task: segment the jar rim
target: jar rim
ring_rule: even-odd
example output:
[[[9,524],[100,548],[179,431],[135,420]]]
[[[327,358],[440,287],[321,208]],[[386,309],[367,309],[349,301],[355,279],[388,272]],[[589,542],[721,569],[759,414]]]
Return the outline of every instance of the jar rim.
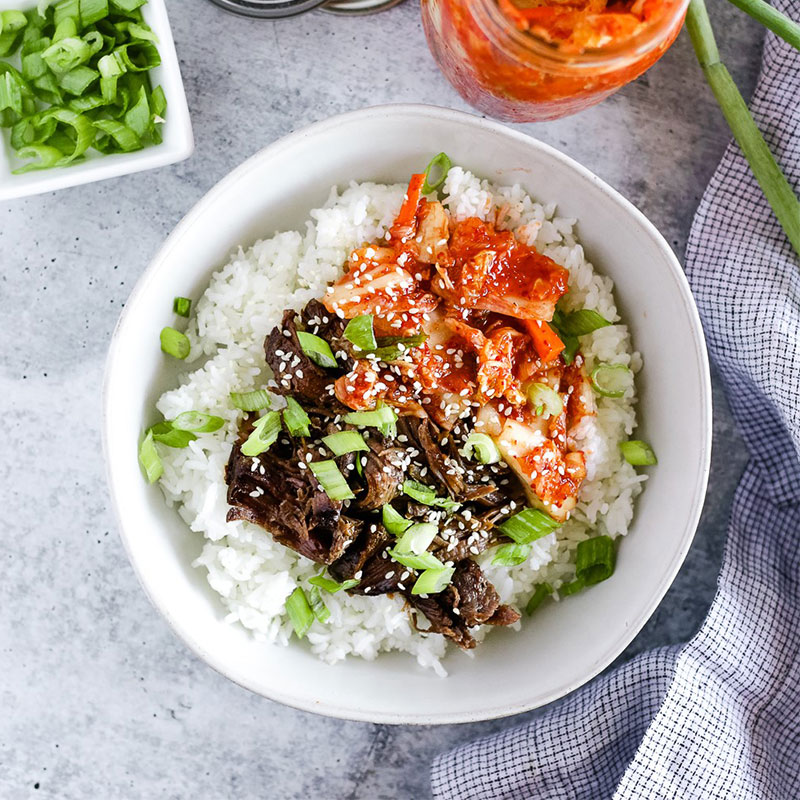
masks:
[[[559,47],[518,29],[508,17],[502,13],[496,0],[466,0],[476,5],[484,14],[474,15],[487,37],[500,49],[508,50],[509,44],[555,66],[560,65],[580,68],[617,67],[620,60],[635,60],[655,49],[686,13],[690,0],[675,0],[672,12],[663,14],[637,34],[617,44],[599,48],[590,48],[578,53],[564,52]]]

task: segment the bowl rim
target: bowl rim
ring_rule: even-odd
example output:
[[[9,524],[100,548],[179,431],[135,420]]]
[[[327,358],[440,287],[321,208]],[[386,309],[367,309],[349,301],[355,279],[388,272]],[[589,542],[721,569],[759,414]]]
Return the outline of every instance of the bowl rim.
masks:
[[[253,154],[209,189],[173,229],[138,280],[127,301],[112,334],[106,359],[102,393],[102,443],[106,475],[114,513],[125,551],[144,592],[178,637],[193,653],[220,674],[255,694],[296,709],[341,719],[373,723],[422,725],[466,723],[500,718],[525,712],[551,703],[587,683],[608,667],[630,644],[651,617],[675,579],[693,541],[704,503],[710,469],[712,434],[712,399],[709,361],[701,322],[688,281],[676,256],[662,235],[649,219],[619,192],[575,160],[540,140],[491,120],[460,111],[431,105],[398,103],[372,106],[332,116],[291,132]],[[176,244],[192,227],[210,204],[261,161],[273,159],[300,139],[326,133],[341,125],[386,116],[402,118],[413,117],[471,125],[540,150],[580,177],[593,183],[611,200],[619,205],[659,244],[690,320],[695,357],[699,367],[702,416],[701,427],[705,434],[700,446],[701,461],[680,546],[673,553],[669,568],[648,602],[622,634],[580,679],[570,681],[535,699],[503,704],[489,708],[437,713],[372,711],[283,693],[279,688],[258,686],[196,641],[172,613],[163,592],[151,591],[129,545],[129,532],[120,514],[118,498],[123,488],[117,485],[109,456],[110,422],[110,390],[115,374],[115,357],[120,341],[125,335],[140,297],[163,268]]]

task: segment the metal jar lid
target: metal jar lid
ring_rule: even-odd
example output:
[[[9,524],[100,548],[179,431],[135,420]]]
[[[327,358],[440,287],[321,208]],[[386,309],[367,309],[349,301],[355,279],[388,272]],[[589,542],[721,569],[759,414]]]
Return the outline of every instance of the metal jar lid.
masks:
[[[240,15],[263,18],[280,18],[298,15],[317,8],[330,13],[340,15],[365,15],[385,10],[399,4],[403,0],[211,0],[216,4],[224,9]]]
[[[226,10],[244,16],[264,18],[282,18],[302,14],[319,6],[326,0],[211,0],[216,4]]]

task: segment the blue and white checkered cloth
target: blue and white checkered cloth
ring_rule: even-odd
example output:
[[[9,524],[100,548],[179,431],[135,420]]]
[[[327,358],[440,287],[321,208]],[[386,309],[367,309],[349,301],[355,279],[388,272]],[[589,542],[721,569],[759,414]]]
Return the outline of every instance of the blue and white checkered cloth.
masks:
[[[728,540],[717,596],[699,633],[689,643],[644,654],[588,685],[554,710],[529,724],[444,754],[433,763],[432,786],[436,800],[600,800],[608,797],[617,800],[800,800],[800,263],[773,215],[737,145],[730,144],[698,208],[687,248],[687,271],[705,327],[709,349],[724,379],[732,411],[752,457],[734,499]],[[750,108],[794,189],[800,190],[800,54],[771,34],[767,37],[762,73]],[[775,5],[800,21],[800,0],[776,0]]]

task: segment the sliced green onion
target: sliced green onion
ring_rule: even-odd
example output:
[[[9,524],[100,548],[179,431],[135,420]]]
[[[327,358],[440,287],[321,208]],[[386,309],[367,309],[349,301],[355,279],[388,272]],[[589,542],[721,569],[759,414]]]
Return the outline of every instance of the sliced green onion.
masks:
[[[649,444],[641,440],[630,440],[620,443],[619,448],[625,460],[629,463],[635,466],[645,466],[654,465],[658,463],[655,452]]]
[[[261,389],[243,393],[235,392],[231,392],[229,396],[232,404],[235,408],[250,412],[270,408],[272,401],[272,396],[268,391]]]
[[[119,47],[116,52],[119,53],[128,71],[135,72],[145,72],[158,66],[161,64],[161,58],[158,50],[152,42],[135,40]]]
[[[526,561],[530,554],[532,547],[528,544],[518,544],[504,544],[497,546],[491,564],[501,566],[515,566]]]
[[[610,364],[602,363],[595,368],[591,375],[591,381],[594,389],[599,395],[615,398],[623,397],[626,391],[633,386],[633,373],[627,366],[620,364]]]
[[[81,65],[62,75],[59,79],[59,86],[69,94],[78,96],[83,94],[95,81],[99,79],[99,73],[91,68]]]
[[[396,432],[396,424],[398,417],[394,409],[389,406],[383,405],[371,411],[361,411],[348,413],[343,418],[346,423],[366,427],[376,427],[385,436],[392,438]]]
[[[129,13],[133,11],[146,3],[146,0],[111,0],[111,5],[123,12]]]
[[[124,119],[125,125],[129,128],[139,137],[144,137],[148,131],[151,125],[151,111],[147,96],[147,92],[145,86],[140,86],[136,100],[125,113]],[[187,313],[181,316],[188,316],[188,308]]]
[[[330,612],[323,600],[319,588],[312,585],[307,594],[307,598],[314,615],[319,622],[324,623],[330,618]]]
[[[408,337],[391,337],[379,338],[375,349],[367,352],[367,355],[371,355],[382,361],[387,362],[395,361],[410,350],[423,344],[428,338],[426,334],[420,334]]]
[[[497,446],[490,436],[483,433],[471,432],[466,438],[464,446],[461,450],[461,455],[466,458],[470,458],[474,455],[479,462],[485,464],[493,464],[501,461],[501,455]]]
[[[259,419],[255,424],[253,430],[248,438],[241,448],[242,454],[249,457],[257,456],[268,449],[277,439],[281,431],[280,416],[279,412],[275,411],[270,411]]]
[[[430,161],[425,170],[425,179],[422,189],[422,194],[429,194],[435,191],[443,184],[452,165],[450,159],[444,152],[440,152]],[[432,182],[432,173],[435,169],[439,169],[439,175],[437,179]]]
[[[408,553],[421,554],[427,551],[428,548],[438,533],[438,527],[430,523],[414,523],[407,528],[397,543],[395,549],[401,553]]]
[[[15,52],[20,42],[20,35],[27,24],[27,19],[21,11],[15,10],[8,10],[0,12],[0,57],[5,57]]]
[[[413,499],[425,505],[439,507],[452,511],[458,508],[460,504],[448,498],[443,498],[437,497],[434,489],[429,486],[407,478],[402,485],[402,492]]]
[[[535,612],[546,598],[554,593],[550,583],[543,583],[538,585],[537,585],[525,608],[526,615],[530,616]]]
[[[96,132],[93,124],[86,116],[65,108],[57,108],[47,110],[28,118],[22,119],[12,130],[12,146],[18,148],[33,144],[44,144],[61,150],[62,156],[55,166],[64,166],[81,157],[92,143]],[[31,130],[40,131],[33,142],[28,138]],[[14,171],[17,175],[29,170],[29,165]]]
[[[154,437],[152,431],[148,431],[140,445],[138,457],[147,479],[150,484],[154,483],[163,473],[163,465],[154,443]]]
[[[223,418],[192,410],[180,414],[173,420],[170,423],[174,429],[198,433],[206,433],[213,432],[220,429],[224,424]]]
[[[287,397],[287,406],[283,412],[283,419],[289,432],[293,436],[309,437],[310,433],[310,427],[311,421],[306,412],[295,399],[291,397]]]
[[[585,588],[585,582],[579,578],[577,578],[571,582],[562,585],[558,591],[561,596],[569,596],[575,594]]]
[[[302,638],[308,631],[314,620],[314,613],[302,588],[297,587],[287,599],[285,605],[286,611],[292,623],[295,632],[298,638]]]
[[[338,364],[328,342],[320,337],[310,333],[298,330],[297,335],[303,352],[317,365],[327,368],[336,368]]]
[[[326,591],[332,594],[344,590],[348,590],[358,585],[360,580],[353,579],[349,579],[339,583],[333,580],[320,575],[309,579],[309,583]]]
[[[395,548],[387,551],[393,560],[403,565],[412,569],[419,570],[433,569],[437,570],[445,568],[445,565],[431,553],[427,552],[420,554],[404,553],[399,551]]]
[[[329,498],[333,500],[341,500],[352,499],[354,495],[338,468],[334,460],[323,460],[307,464]]]
[[[687,13],[685,26],[704,74],[735,138],[796,253],[800,255],[800,201],[795,188],[782,172],[735,83],[720,57],[704,0],[691,0]],[[800,26],[780,14],[766,3],[742,0],[733,0],[734,4],[752,14],[773,31],[800,49]]]
[[[149,430],[152,432],[154,440],[173,448],[181,449],[186,447],[192,441],[196,440],[196,435],[189,431],[174,429],[170,421],[165,421],[152,426]]]
[[[101,153],[131,152],[147,144],[161,142],[166,100],[162,87],[151,88],[148,71],[162,63],[153,34],[138,10],[145,0],[122,0],[109,6],[110,0],[61,0],[41,14],[8,10],[0,12],[0,59],[21,48],[22,86],[17,80],[18,73],[8,65],[0,62],[0,127],[12,127],[12,146],[20,160],[29,160],[13,174],[68,165],[82,158],[90,146]],[[50,107],[37,110],[37,101]],[[47,8],[46,0],[40,0],[39,8]]]
[[[613,540],[604,534],[583,541],[578,544],[576,551],[576,577],[582,581],[586,586],[593,585],[607,579],[613,574],[615,566],[615,550]]]
[[[589,309],[582,309],[572,312],[563,312],[557,311],[553,318],[553,322],[559,332],[563,332],[567,336],[582,336],[613,324],[596,311]]]
[[[421,573],[417,579],[411,591],[412,595],[429,594],[436,594],[442,591],[450,584],[453,575],[455,571],[455,567],[444,567],[439,569],[428,569]]]
[[[162,351],[176,358],[183,360],[190,354],[190,343],[186,335],[171,327],[166,327],[161,330],[160,337],[161,347]]]
[[[98,136],[94,143],[95,148],[103,152],[132,152],[142,148],[143,144],[137,134],[129,127],[115,120],[103,119],[96,119],[93,124],[105,136]]]
[[[340,431],[323,437],[322,441],[337,457],[351,452],[368,451],[370,447],[365,443],[361,434],[355,431]]]
[[[530,385],[527,390],[528,399],[535,413],[546,418],[559,416],[563,410],[563,402],[560,394],[546,384],[537,382]]]
[[[19,170],[15,170],[15,174],[30,171],[49,168],[57,165],[60,161],[62,157],[61,151],[54,147],[46,145],[37,144],[20,148],[17,152],[18,158],[25,159],[39,158],[39,162],[31,162]]]
[[[401,536],[413,523],[406,519],[389,504],[385,504],[382,510],[382,521],[384,526],[389,533],[397,537]]]
[[[73,36],[62,39],[41,52],[42,57],[52,72],[58,76],[68,72],[80,65],[85,63],[91,58],[92,52],[90,45],[82,39]]]
[[[85,28],[108,16],[109,12],[108,0],[80,0],[79,4],[80,12],[81,25]]]
[[[174,313],[185,318],[189,318],[191,306],[192,301],[190,299],[183,297],[175,297],[173,301],[173,309]]]
[[[377,342],[375,336],[373,326],[373,319],[372,315],[366,314],[355,317],[349,321],[344,331],[344,336],[354,345],[362,351],[374,350],[377,346]]]
[[[576,337],[560,333],[560,336],[564,345],[564,349],[561,354],[562,357],[566,365],[571,365],[573,362],[580,348],[580,340]]]
[[[559,527],[559,523],[540,510],[531,508],[526,508],[497,526],[503,533],[518,544],[528,544],[551,533]]]

